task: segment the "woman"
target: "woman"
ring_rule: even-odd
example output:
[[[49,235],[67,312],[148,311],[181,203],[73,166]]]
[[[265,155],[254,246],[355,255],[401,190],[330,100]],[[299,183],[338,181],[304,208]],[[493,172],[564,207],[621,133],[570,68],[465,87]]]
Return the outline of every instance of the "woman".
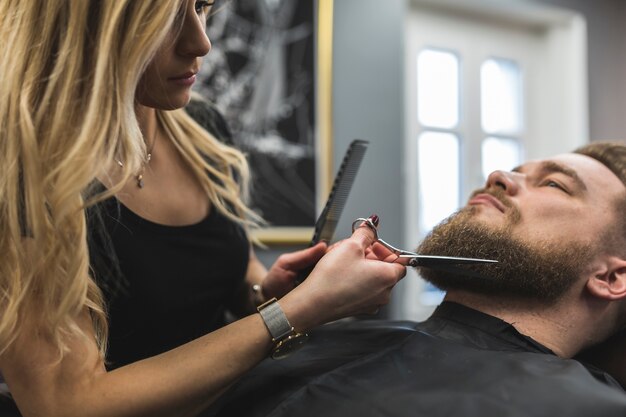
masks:
[[[150,161],[146,160],[152,144],[176,147],[180,159],[198,158],[198,151],[163,136],[180,137],[200,129],[185,121],[180,111],[164,112],[185,106],[198,59],[210,47],[203,30],[210,3],[196,0],[144,1],[53,0],[47,1],[0,0],[0,167],[0,230],[0,371],[23,416],[188,416],[198,414],[240,376],[277,348],[270,335],[273,325],[261,311],[165,353],[109,371],[105,367],[107,323],[101,291],[90,275],[85,208],[115,194],[125,206],[139,210],[129,186],[148,188]],[[372,232],[364,227],[325,255],[305,282],[269,306],[297,333],[339,317],[371,310],[387,302],[390,289],[404,274],[404,266],[370,259],[387,255],[374,245],[371,253]],[[210,197],[210,203],[192,199],[193,210],[179,215],[180,224],[189,224],[214,210],[241,225],[248,210],[226,184],[236,175],[245,180],[245,164],[231,164],[241,168],[231,176],[209,146],[198,149],[213,165],[192,172],[194,180],[181,194],[200,186]],[[187,45],[184,69],[171,51],[174,45]],[[201,181],[207,173],[215,178],[213,190]],[[104,194],[89,189],[97,181],[106,187]],[[160,76],[171,57],[173,73]],[[151,89],[162,82],[164,97]],[[158,221],[159,211],[142,213]],[[173,171],[181,167],[180,161],[170,161]],[[230,162],[241,158],[232,151]]]
[[[247,239],[246,229],[256,217],[241,200],[241,184],[245,187],[248,177],[246,162],[242,154],[220,142],[232,142],[225,123],[219,114],[197,99],[193,101],[194,114],[219,141],[204,131],[182,111],[161,111],[181,108],[189,102],[191,87],[204,55],[210,50],[210,44],[201,26],[197,31],[183,32],[160,49],[148,66],[139,83],[136,108],[140,128],[146,143],[147,160],[116,195],[88,211],[88,233],[92,273],[105,294],[109,319],[109,343],[107,367],[111,369],[164,352],[223,326],[226,308],[240,316],[252,313],[258,305],[273,297],[279,298],[292,289],[297,270],[314,263],[324,254],[325,245],[281,257],[269,273],[257,259]],[[119,173],[125,162],[119,161],[100,180],[94,192],[102,192]],[[196,2],[199,11],[206,14],[207,3]]]

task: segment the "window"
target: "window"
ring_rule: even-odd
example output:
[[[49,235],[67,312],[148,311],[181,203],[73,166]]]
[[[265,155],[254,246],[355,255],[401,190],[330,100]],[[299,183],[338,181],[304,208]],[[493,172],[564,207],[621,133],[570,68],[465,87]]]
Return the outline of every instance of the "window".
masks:
[[[459,123],[459,101],[460,97],[459,78],[459,59],[455,54],[448,51],[426,48],[417,55],[417,118],[424,129],[418,138],[417,156],[419,172],[418,176],[420,194],[419,203],[420,230],[429,230],[458,207],[460,194],[459,171],[459,139],[456,133]]]
[[[520,144],[518,140],[505,138],[492,137],[488,137],[483,140],[481,151],[482,167],[483,178],[485,181],[490,173],[497,170],[509,170],[519,165],[522,161]]]
[[[518,64],[511,60],[491,58],[482,63],[480,72],[481,118],[483,130],[488,133],[499,134],[520,134],[523,129],[523,95],[521,73]]]
[[[459,67],[458,58],[452,53],[430,49],[426,49],[419,53],[417,60],[417,74],[418,118],[421,124],[425,126],[447,129],[456,127],[459,120]]]
[[[484,180],[492,172],[499,169],[511,169],[521,163],[522,145],[521,135],[525,129],[523,107],[524,109],[524,98],[522,78],[522,73],[518,64],[513,60],[497,58],[489,58],[482,63],[480,73],[481,127],[484,134],[492,134],[484,139],[481,145],[481,165]]]
[[[420,135],[418,141],[418,162],[420,199],[419,214],[421,230],[430,230],[442,220],[458,208],[460,191],[459,176],[459,144],[458,137],[451,133],[426,131]]]

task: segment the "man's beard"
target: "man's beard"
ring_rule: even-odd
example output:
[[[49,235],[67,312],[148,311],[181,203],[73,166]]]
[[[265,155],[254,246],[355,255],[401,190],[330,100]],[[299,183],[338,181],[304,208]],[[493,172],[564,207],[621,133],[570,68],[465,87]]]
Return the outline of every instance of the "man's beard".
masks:
[[[520,220],[519,212],[507,201],[506,197],[498,196],[500,201],[509,207],[506,225],[499,227],[490,227],[473,218],[476,207],[468,207],[458,212],[434,228],[417,249],[417,254],[477,258],[498,260],[496,264],[460,265],[461,272],[450,272],[422,267],[418,268],[421,276],[442,290],[463,290],[481,294],[495,295],[517,300],[526,299],[548,303],[558,300],[579,278],[593,257],[590,245],[570,243],[558,244],[543,242],[525,243],[512,237],[512,226]]]

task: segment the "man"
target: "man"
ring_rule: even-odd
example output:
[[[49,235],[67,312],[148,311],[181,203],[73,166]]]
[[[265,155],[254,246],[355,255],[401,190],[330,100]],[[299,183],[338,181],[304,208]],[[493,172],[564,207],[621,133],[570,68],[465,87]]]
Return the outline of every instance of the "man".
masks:
[[[270,378],[252,380],[259,412],[227,404],[216,415],[336,416],[626,416],[626,394],[609,374],[570,358],[626,329],[626,145],[596,142],[571,153],[525,164],[510,172],[496,171],[489,176],[486,186],[471,196],[466,207],[435,228],[417,250],[423,254],[498,259],[498,265],[474,265],[459,273],[422,269],[422,276],[447,292],[445,300],[428,320],[396,333],[392,342],[374,348],[350,347],[361,352],[335,363],[336,349],[328,361],[308,360],[313,353],[295,356]],[[346,326],[332,334],[325,333],[316,347],[318,353],[328,341],[345,334]],[[233,397],[252,394],[245,381],[232,392]],[[312,374],[311,363],[324,369]]]

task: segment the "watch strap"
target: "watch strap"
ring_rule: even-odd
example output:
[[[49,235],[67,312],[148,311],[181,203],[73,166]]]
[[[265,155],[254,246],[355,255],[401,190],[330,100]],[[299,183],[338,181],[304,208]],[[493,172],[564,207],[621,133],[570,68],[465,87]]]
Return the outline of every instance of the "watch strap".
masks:
[[[274,343],[279,342],[289,336],[294,334],[294,329],[291,325],[279,304],[277,298],[273,298],[257,307],[257,310],[261,316],[271,336]]]

